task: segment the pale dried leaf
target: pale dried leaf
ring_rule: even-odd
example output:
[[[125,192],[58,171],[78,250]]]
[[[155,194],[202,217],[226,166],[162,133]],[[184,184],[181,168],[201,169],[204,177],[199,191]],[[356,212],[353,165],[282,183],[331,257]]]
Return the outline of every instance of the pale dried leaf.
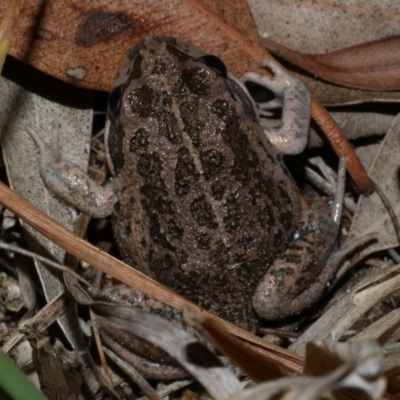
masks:
[[[243,390],[231,398],[230,400],[284,400],[298,399],[298,397],[303,390],[318,381],[314,378],[303,376],[296,376],[294,377],[288,377],[269,382],[263,383],[250,388]],[[318,400],[333,400],[333,397],[320,396]]]
[[[398,246],[398,240],[391,217],[381,199],[376,192],[369,196],[361,196],[356,209],[349,234],[349,240],[356,237],[372,232],[379,232],[378,242],[372,246],[371,250],[377,251]],[[400,145],[399,135],[400,131],[400,114],[395,120],[390,128],[370,169],[369,175],[384,193],[392,206],[396,215],[400,215],[400,204],[398,201],[400,194],[400,188],[398,182],[398,176]]]
[[[369,91],[358,89],[351,89],[320,81],[297,72],[289,67],[287,68],[294,77],[302,81],[310,92],[319,102],[328,106],[352,105],[361,103],[384,102],[400,102],[400,91],[382,92]]]
[[[168,396],[189,385],[194,381],[192,380],[183,380],[179,381],[179,380],[167,385],[162,385],[162,388],[158,390],[158,394],[163,398]],[[145,396],[138,399],[136,400],[147,400],[149,399]]]
[[[59,139],[61,152],[63,156],[85,169],[87,165],[90,142],[92,113],[91,109],[81,110],[60,105],[23,89],[12,82],[2,78],[0,82],[1,91],[0,104],[0,123],[2,150],[10,186],[24,197],[28,199],[40,209],[70,229],[73,227],[75,213],[69,206],[50,195],[39,174],[39,161],[38,150],[32,139],[25,131],[25,126],[29,125],[41,132],[41,136],[48,142],[52,121],[56,119],[61,122],[62,126]],[[63,261],[64,251],[30,227],[23,223],[31,248],[35,251],[54,258],[59,262]],[[64,290],[61,273],[36,262],[36,266],[48,302]],[[67,319],[65,315],[61,320],[61,325],[71,343],[75,340]],[[91,105],[90,96],[86,98],[87,106]]]
[[[309,53],[325,53],[365,42],[394,36],[400,34],[400,28],[398,22],[398,16],[400,12],[400,4],[395,0],[390,0],[383,2],[375,0],[341,0],[337,1],[329,0],[325,1],[283,0],[270,0],[266,2],[261,0],[248,0],[260,34],[296,50]]]
[[[366,42],[381,39],[400,34],[400,30],[397,17],[400,11],[399,3],[394,0],[382,2],[375,0],[349,0],[316,2],[302,1],[289,1],[271,0],[267,2],[260,0],[250,0],[249,3],[253,13],[260,35],[283,45],[293,50],[305,53],[324,53]],[[312,78],[299,76],[310,90],[321,102],[334,105],[379,100],[400,101],[400,92],[374,92],[342,88],[335,85],[320,82]]]
[[[374,305],[399,291],[400,279],[400,265],[395,265],[383,269],[371,274],[365,278],[349,292],[345,294],[342,298],[335,303],[289,347],[289,350],[304,356],[307,342],[329,339],[339,340],[342,336],[354,323],[359,318]]]

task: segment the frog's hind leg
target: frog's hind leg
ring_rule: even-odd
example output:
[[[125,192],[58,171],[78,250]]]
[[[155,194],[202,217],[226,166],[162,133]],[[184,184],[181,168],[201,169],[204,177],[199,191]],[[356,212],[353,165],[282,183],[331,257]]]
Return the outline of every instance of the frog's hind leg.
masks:
[[[280,127],[275,130],[264,130],[265,133],[269,140],[284,154],[298,154],[303,151],[307,143],[310,118],[310,96],[306,88],[302,82],[288,74],[278,63],[271,59],[267,59],[261,63],[261,67],[267,67],[274,73],[273,77],[269,77],[255,73],[250,72],[245,74],[240,81],[244,82],[252,82],[265,87],[275,93],[283,101],[282,114],[282,122]],[[264,103],[263,107],[271,109],[276,107],[281,103],[275,99],[268,103]]]
[[[335,273],[336,269],[326,267],[326,262],[335,244],[337,229],[336,225],[329,216],[316,210],[303,211],[299,227],[295,234],[294,239],[283,254],[279,257],[269,269],[259,285],[253,298],[253,307],[259,316],[267,320],[274,320],[283,319],[299,313],[313,304],[321,296],[327,285]]]

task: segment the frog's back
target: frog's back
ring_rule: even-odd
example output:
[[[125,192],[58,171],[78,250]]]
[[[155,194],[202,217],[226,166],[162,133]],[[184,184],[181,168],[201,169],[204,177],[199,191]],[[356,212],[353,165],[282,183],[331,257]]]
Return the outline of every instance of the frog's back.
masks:
[[[250,304],[250,299],[258,282],[273,259],[285,249],[296,228],[300,213],[299,199],[296,188],[273,146],[264,138],[250,100],[237,83],[226,77],[222,66],[214,59],[195,47],[171,38],[146,38],[127,54],[125,61],[127,68],[121,71],[117,84],[125,81],[118,122],[112,120],[107,141],[115,177],[114,184],[118,200],[114,225],[117,241],[124,260],[202,306],[235,323],[249,326],[254,317]]]

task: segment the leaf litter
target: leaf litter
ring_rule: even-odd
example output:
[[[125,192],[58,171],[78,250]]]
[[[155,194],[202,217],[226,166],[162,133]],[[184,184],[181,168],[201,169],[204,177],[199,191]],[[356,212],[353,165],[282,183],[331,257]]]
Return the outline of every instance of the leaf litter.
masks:
[[[91,307],[97,318],[88,324],[99,328],[120,329],[148,339],[181,362],[214,398],[286,398],[306,399],[323,398],[380,398],[385,387],[383,371],[393,372],[387,374],[392,395],[396,394],[397,375],[394,371],[400,367],[397,342],[399,334],[396,295],[399,291],[398,264],[383,261],[393,256],[383,253],[381,263],[371,253],[397,247],[398,242],[386,210],[374,195],[360,199],[354,218],[349,214],[342,218],[341,245],[335,262],[346,265],[340,283],[334,286],[329,299],[308,313],[278,326],[270,326],[270,331],[277,327],[275,337],[281,344],[305,358],[303,376],[288,376],[290,367],[264,359],[264,367],[257,367],[258,377],[262,368],[269,371],[262,375],[273,377],[284,376],[278,379],[256,385],[248,380],[241,381],[235,376],[233,366],[229,363],[225,365],[191,334],[185,332],[159,317],[130,307],[96,302],[68,275],[68,287],[77,302]],[[394,206],[395,213],[398,196],[398,162],[397,158],[398,117],[392,125],[370,172]],[[49,334],[46,327],[56,319],[71,300],[66,292],[60,293],[27,323],[17,331],[36,345],[43,343],[42,350],[35,357],[44,363],[50,356],[62,361],[66,356],[42,339],[37,330]],[[198,328],[229,358],[243,360],[239,363],[245,374],[256,376],[248,368],[252,363],[247,360],[248,346],[237,345],[237,339],[231,340],[230,335],[218,321],[212,320],[207,329],[208,319],[200,316],[190,318]],[[368,311],[374,323],[357,328],[354,338],[338,344]],[[120,367],[128,374],[129,368],[121,362],[117,366],[110,365],[114,381],[126,385],[127,379],[118,372]],[[300,335],[290,344],[287,340],[279,338],[279,328]],[[305,198],[311,203],[319,196],[305,185]],[[169,391],[159,387],[159,395],[151,392],[151,388],[136,383],[153,398]],[[5,317],[19,318],[18,311],[0,310]],[[52,318],[40,325],[39,321],[49,314],[49,306],[53,306],[54,313]],[[10,339],[12,332],[2,323],[4,328],[3,343]],[[124,397],[126,393],[108,390],[109,395]],[[335,191],[335,174],[330,180],[330,192]],[[49,376],[47,371],[41,378],[41,384],[48,382]],[[353,266],[355,262],[365,258],[371,262]],[[65,376],[65,366],[59,365],[56,369]],[[193,354],[195,362],[188,355],[188,349],[194,348]],[[347,195],[349,201],[358,197],[352,192]],[[73,350],[74,360],[79,359],[79,350]],[[29,310],[35,307],[29,302],[22,306]],[[357,251],[360,244],[365,244],[360,256]],[[353,219],[350,235],[345,231]],[[257,356],[265,358],[265,352],[259,351]],[[230,345],[218,347],[218,341]],[[349,245],[350,238],[355,243],[354,248]],[[385,348],[385,356],[377,343]],[[370,247],[369,239],[374,239],[374,244]],[[106,387],[105,381],[98,378],[102,385]],[[244,373],[236,371],[242,379]],[[243,389],[244,382],[249,388]],[[87,269],[86,274],[94,274]],[[106,355],[111,350],[106,348]],[[368,267],[373,264],[379,267]]]

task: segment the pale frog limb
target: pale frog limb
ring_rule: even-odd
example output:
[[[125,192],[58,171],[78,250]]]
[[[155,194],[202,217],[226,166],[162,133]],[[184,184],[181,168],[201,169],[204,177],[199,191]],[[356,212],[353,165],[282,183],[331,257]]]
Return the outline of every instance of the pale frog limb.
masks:
[[[40,155],[40,175],[51,193],[62,199],[68,203],[74,205],[80,210],[95,218],[101,218],[112,214],[114,205],[116,200],[114,193],[110,184],[103,186],[98,184],[76,165],[61,158],[58,145],[58,136],[59,124],[53,121],[52,136],[51,144],[48,144],[43,141],[35,130],[30,127],[25,128],[35,142],[39,149]]]
[[[250,72],[245,74],[240,81],[244,82],[252,82],[265,87],[273,92],[282,99],[282,122],[280,127],[276,130],[264,130],[265,134],[278,150],[285,154],[298,154],[302,152],[307,144],[310,119],[310,96],[306,88],[302,82],[286,73],[274,60],[264,60],[261,64],[262,67],[267,67],[273,72],[274,76],[270,77]],[[263,108],[275,108],[279,104],[275,99],[270,102],[263,104]]]

